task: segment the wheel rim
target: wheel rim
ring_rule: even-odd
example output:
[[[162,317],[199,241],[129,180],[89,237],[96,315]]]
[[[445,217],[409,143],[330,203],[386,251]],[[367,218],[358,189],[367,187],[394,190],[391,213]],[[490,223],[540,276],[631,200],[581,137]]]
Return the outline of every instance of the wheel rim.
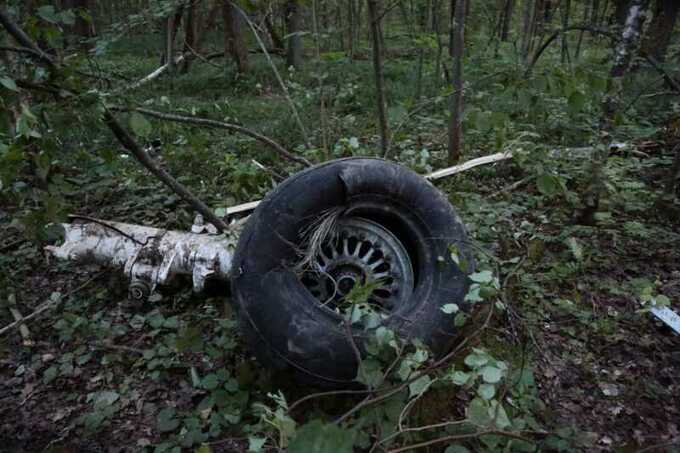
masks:
[[[359,217],[339,219],[332,237],[321,246],[312,269],[302,275],[302,282],[321,305],[337,312],[358,301],[350,300],[359,293],[352,294],[352,290],[360,284],[365,290],[360,298],[382,311],[391,312],[401,305],[407,303],[413,291],[414,275],[410,257],[405,247],[393,234],[378,223]]]

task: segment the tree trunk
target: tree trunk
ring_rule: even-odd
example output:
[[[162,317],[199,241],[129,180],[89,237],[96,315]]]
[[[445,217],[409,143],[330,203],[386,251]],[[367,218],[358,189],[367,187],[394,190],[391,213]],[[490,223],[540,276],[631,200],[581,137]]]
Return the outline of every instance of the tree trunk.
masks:
[[[466,0],[456,0],[455,13],[453,26],[452,71],[453,85],[454,93],[451,100],[451,118],[449,126],[448,160],[450,165],[454,165],[459,161],[461,154],[461,143],[462,139],[461,128],[463,104],[463,81],[462,74],[464,43],[464,32],[465,22]]]
[[[287,54],[286,61],[288,66],[292,66],[298,70],[302,68],[303,60],[303,48],[302,39],[300,35],[301,27],[301,6],[297,0],[288,0],[286,4],[286,22],[288,39]]]
[[[621,32],[621,38],[614,49],[614,61],[610,73],[609,89],[602,102],[602,116],[600,122],[600,126],[603,131],[610,132],[613,128],[613,120],[619,108],[619,101],[622,88],[622,78],[629,69],[632,57],[639,44],[641,31],[645,18],[645,12],[646,0],[630,0],[623,28]],[[592,159],[589,180],[581,196],[581,207],[576,213],[575,221],[581,224],[592,225],[596,223],[595,215],[599,208],[600,198],[605,189],[605,184],[603,170],[608,154],[609,143],[606,137],[602,150],[594,154]]]
[[[505,0],[504,8],[502,25],[500,38],[502,42],[508,42],[509,32],[511,27],[514,8],[514,0]]]
[[[642,43],[641,54],[647,56],[654,58],[657,62],[663,62],[666,56],[666,52],[669,45],[680,7],[680,1],[676,0],[656,0],[653,13],[653,18]]]
[[[242,19],[235,9],[230,0],[224,0],[222,11],[223,13],[224,30],[225,52],[225,57],[231,56],[236,64],[238,73],[243,74],[247,73],[249,69],[248,52],[243,36],[241,25]]]
[[[192,52],[197,52],[196,46],[195,17],[196,3],[191,3],[187,8],[185,24],[185,33],[183,49],[183,53]],[[189,72],[191,58],[186,58],[181,68],[181,73],[185,74]]]
[[[387,117],[386,94],[384,76],[384,51],[381,45],[381,4],[380,0],[367,0],[369,19],[369,26],[371,33],[373,61],[376,87],[378,117],[380,126],[381,148],[384,154],[388,153],[389,145],[389,126]]]
[[[285,49],[285,45],[281,37],[277,31],[273,22],[270,14],[266,14],[264,19],[266,28],[271,39],[272,43],[274,49],[282,51]]]
[[[562,24],[562,28],[565,29],[569,26],[569,18],[571,6],[571,0],[562,0],[561,2]],[[568,46],[568,33],[562,33],[561,38],[561,63],[563,64],[570,61],[569,51]]]
[[[532,12],[534,8],[533,0],[524,0],[522,15],[522,25],[521,48],[521,55],[524,61],[528,60],[529,53],[529,49],[531,40],[532,24]]]
[[[348,25],[349,29],[348,36],[348,53],[350,61],[353,61],[356,49],[355,49],[357,38],[357,18],[356,5],[355,0],[348,0]]]

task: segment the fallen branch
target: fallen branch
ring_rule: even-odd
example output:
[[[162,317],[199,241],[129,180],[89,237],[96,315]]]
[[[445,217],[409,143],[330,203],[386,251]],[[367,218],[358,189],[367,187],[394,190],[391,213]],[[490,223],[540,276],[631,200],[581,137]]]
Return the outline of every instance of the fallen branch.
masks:
[[[148,154],[120,124],[107,108],[104,113],[104,121],[125,149],[162,182],[186,201],[197,211],[201,214],[220,231],[224,231],[228,230],[229,226],[198,198],[155,162]]]
[[[462,172],[478,166],[500,161],[512,158],[512,152],[506,152],[504,153],[498,153],[473,159],[467,161],[461,164],[435,171],[424,176],[427,180],[435,180]]]
[[[461,164],[435,171],[424,176],[425,179],[431,180],[435,180],[450,176],[454,174],[460,173],[475,167],[512,158],[512,152],[506,152],[504,153],[498,153],[469,160]],[[227,209],[227,217],[233,215],[251,211],[255,209],[261,201],[260,199],[231,207]]]
[[[143,108],[112,107],[113,110],[122,111],[133,111],[141,114],[159,119],[176,122],[189,124],[193,124],[206,127],[219,128],[241,133],[257,140],[265,144],[273,149],[283,157],[289,160],[308,166],[313,165],[307,159],[295,155],[288,151],[275,141],[250,129],[234,124],[210,119],[191,117],[161,112]]]

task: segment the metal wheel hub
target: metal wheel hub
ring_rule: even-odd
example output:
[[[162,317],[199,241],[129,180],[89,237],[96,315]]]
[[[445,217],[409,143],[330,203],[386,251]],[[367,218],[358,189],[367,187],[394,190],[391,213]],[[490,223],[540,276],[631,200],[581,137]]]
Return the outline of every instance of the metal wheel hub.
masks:
[[[389,231],[379,224],[366,219],[356,217],[339,220],[333,236],[323,244],[316,258],[314,269],[303,274],[301,279],[310,292],[323,305],[337,310],[344,302],[357,302],[344,300],[357,285],[363,285],[370,292],[367,296],[367,302],[385,311],[390,311],[409,300],[414,284],[414,275],[409,254],[401,242]]]

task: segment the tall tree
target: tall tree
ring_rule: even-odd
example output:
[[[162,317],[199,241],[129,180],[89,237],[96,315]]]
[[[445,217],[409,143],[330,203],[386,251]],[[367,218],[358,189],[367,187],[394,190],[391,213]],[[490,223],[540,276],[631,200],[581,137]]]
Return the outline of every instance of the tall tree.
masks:
[[[533,28],[532,23],[532,12],[534,8],[533,0],[523,0],[522,19],[521,49],[521,53],[522,59],[526,61],[529,55],[530,43],[532,38],[531,36]]]
[[[503,12],[503,17],[500,38],[502,42],[508,41],[509,35],[509,31],[511,27],[514,8],[514,0],[505,0]]]
[[[666,57],[666,52],[669,45],[680,7],[680,1],[676,0],[656,0],[653,11],[653,18],[642,43],[641,52],[643,55],[651,57],[660,62],[664,61]]]
[[[288,39],[287,40],[287,48],[286,61],[288,66],[292,66],[299,70],[302,67],[303,61],[303,46],[302,39],[300,34],[301,30],[301,6],[298,0],[288,0],[286,4],[286,23]]]
[[[230,0],[224,0],[222,9],[224,26],[225,57],[231,55],[237,67],[237,72],[241,74],[248,73],[249,67],[248,52],[241,27],[242,21],[240,14],[235,8]]]
[[[381,38],[382,32],[381,21],[382,23],[382,5],[380,0],[367,0],[369,23],[371,34],[373,61],[375,77],[377,100],[378,117],[380,126],[381,148],[384,154],[388,153],[389,146],[390,134],[387,116],[386,93],[384,75],[384,51]]]
[[[450,111],[451,115],[449,126],[448,161],[451,166],[459,161],[461,153],[462,130],[463,88],[462,65],[463,67],[464,34],[466,10],[466,0],[456,0],[454,19],[452,26],[453,43],[452,48],[452,77],[454,93],[451,99]]]

